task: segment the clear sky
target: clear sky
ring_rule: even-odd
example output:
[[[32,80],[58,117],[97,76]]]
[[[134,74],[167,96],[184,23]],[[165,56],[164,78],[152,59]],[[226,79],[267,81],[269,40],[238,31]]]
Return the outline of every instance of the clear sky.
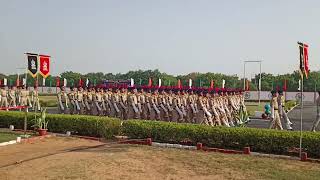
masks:
[[[242,60],[263,60],[263,71],[277,74],[281,74],[294,71],[298,68],[298,48],[296,42],[301,41],[308,43],[310,47],[310,62],[311,70],[319,70],[320,66],[320,1],[314,0],[217,0],[49,0],[0,0],[0,73],[15,73],[17,68],[26,67],[26,59],[23,53],[28,52],[47,54],[52,55],[52,73],[56,74],[69,70],[85,73],[90,72],[126,72],[130,70],[147,69],[155,69],[172,74],[185,74],[191,72],[215,72],[242,75],[243,67]],[[249,69],[256,73],[255,66],[251,65]]]

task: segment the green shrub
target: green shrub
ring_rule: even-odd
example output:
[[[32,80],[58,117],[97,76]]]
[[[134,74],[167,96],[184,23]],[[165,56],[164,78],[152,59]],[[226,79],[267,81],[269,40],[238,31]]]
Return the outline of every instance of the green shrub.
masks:
[[[48,127],[49,132],[64,133],[67,131],[71,131],[74,134],[88,136],[111,138],[115,135],[118,135],[120,132],[121,122],[119,119],[104,117],[89,116],[75,115],[48,114],[46,118],[49,122]],[[0,127],[8,128],[10,124],[13,125],[18,129],[23,129],[24,125],[24,112],[10,112],[0,111]],[[34,124],[34,113],[28,113],[27,124],[28,129],[32,129],[32,125]]]
[[[240,150],[247,146],[251,147],[252,151],[259,152],[277,154],[288,154],[288,148],[299,147],[299,132],[282,131],[266,129],[244,128],[239,127],[239,128],[214,127],[192,124],[185,124],[151,121],[146,121],[130,120],[123,123],[122,132],[131,138],[146,138],[150,137],[154,140],[160,142],[180,143],[186,141],[190,141],[194,146],[198,141],[209,147],[225,148],[230,149],[236,149]],[[320,133],[303,132],[303,146],[310,157],[320,157]]]

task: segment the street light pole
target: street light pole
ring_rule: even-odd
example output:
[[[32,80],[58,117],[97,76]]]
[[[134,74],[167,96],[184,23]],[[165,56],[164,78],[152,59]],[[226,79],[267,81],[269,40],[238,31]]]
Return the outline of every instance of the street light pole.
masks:
[[[246,87],[246,63],[259,63],[260,69],[259,80],[258,95],[259,106],[261,102],[261,88],[262,72],[262,61],[260,60],[256,60],[258,61],[244,61],[244,75],[243,79],[244,83],[244,91],[246,90],[245,85]]]

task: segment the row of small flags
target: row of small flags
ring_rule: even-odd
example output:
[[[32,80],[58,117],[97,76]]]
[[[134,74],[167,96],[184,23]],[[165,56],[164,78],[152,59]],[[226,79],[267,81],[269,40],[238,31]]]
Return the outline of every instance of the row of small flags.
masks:
[[[177,87],[179,88],[183,87],[182,86],[181,80],[179,79],[178,78]],[[130,80],[130,86],[133,87],[135,85],[134,80],[132,77]],[[188,84],[189,88],[191,88],[193,84],[193,83],[192,79],[189,79]],[[159,78],[158,81],[158,87],[161,87],[162,85],[162,79]],[[149,78],[148,85],[150,88],[152,85],[152,80],[153,79]],[[210,88],[214,88],[214,80],[211,80],[210,84]],[[222,83],[222,88],[225,88],[225,81],[223,78]]]

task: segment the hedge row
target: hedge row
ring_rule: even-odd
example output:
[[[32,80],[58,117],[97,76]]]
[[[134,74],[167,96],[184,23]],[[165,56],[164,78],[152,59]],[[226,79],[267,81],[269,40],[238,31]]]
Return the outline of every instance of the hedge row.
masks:
[[[240,150],[248,146],[254,151],[275,154],[288,154],[288,148],[299,147],[299,141],[300,133],[298,132],[271,130],[267,129],[241,128],[212,127],[201,125],[153,121],[135,120],[124,121],[122,125],[120,120],[114,118],[90,116],[68,115],[64,115],[46,114],[49,121],[48,128],[50,132],[64,133],[67,131],[71,131],[75,134],[89,136],[111,138],[115,135],[123,134],[136,139],[151,137],[155,141],[162,142],[175,143],[188,142],[194,145],[198,142],[202,143],[206,146],[211,147],[224,148]],[[320,158],[320,133],[303,132],[303,146],[310,157]],[[10,124],[22,130],[24,123],[24,112],[10,112],[0,111],[0,127],[8,128]],[[32,129],[34,114],[28,112],[28,129]]]
[[[245,128],[239,128],[213,127],[191,124],[182,124],[153,121],[145,121],[131,120],[123,123],[122,132],[131,138],[144,138],[151,137],[154,141],[175,143],[179,143],[188,141],[195,145],[198,141],[209,147],[225,148],[241,150],[244,147],[251,147],[252,151],[275,154],[288,154],[288,149],[299,147],[299,141],[300,133],[298,132],[282,131],[265,129]],[[303,146],[310,157],[320,157],[320,133],[303,132]]]
[[[117,119],[113,118],[92,116],[68,115],[52,114],[47,114],[47,120],[49,120],[48,129],[51,132],[61,133],[65,133],[66,131],[70,131],[74,134],[88,136],[111,138],[116,134],[120,134],[121,121]],[[24,112],[10,112],[0,111],[0,127],[8,128],[10,125],[14,125],[18,129],[23,129],[24,125]],[[34,113],[28,113],[27,124],[28,129],[33,129],[32,126],[34,123],[33,118],[34,120]]]

